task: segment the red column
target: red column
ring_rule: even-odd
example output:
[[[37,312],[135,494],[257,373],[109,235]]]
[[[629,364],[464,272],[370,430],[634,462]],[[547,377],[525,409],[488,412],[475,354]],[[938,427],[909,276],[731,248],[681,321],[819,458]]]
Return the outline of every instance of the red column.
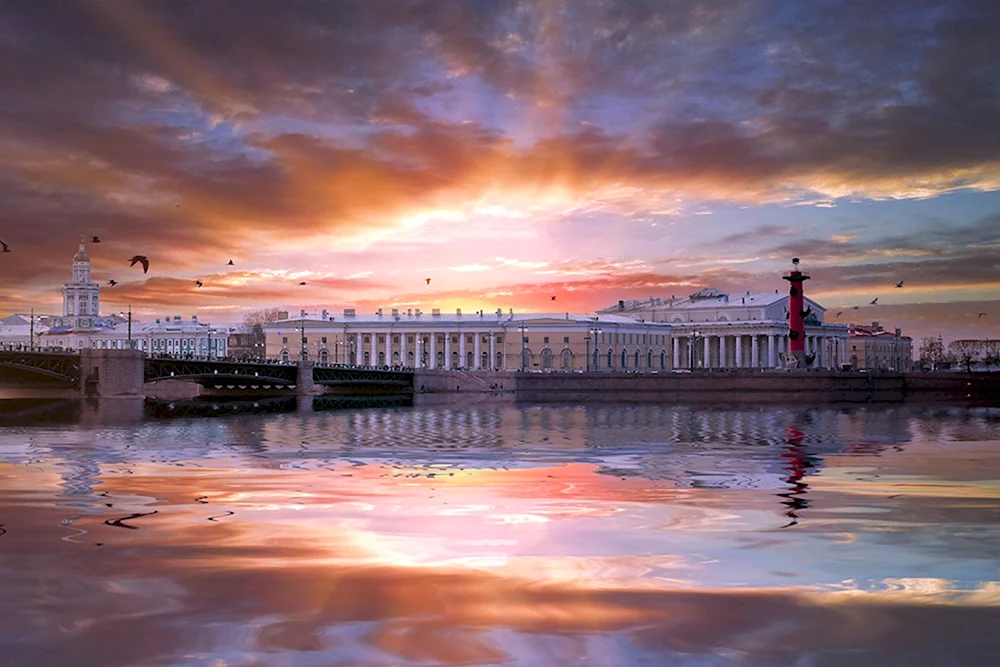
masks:
[[[805,347],[805,306],[803,290],[803,283],[811,277],[799,270],[799,258],[793,258],[793,269],[782,278],[790,282],[788,313],[789,329],[789,354],[797,360],[797,367],[806,368]]]

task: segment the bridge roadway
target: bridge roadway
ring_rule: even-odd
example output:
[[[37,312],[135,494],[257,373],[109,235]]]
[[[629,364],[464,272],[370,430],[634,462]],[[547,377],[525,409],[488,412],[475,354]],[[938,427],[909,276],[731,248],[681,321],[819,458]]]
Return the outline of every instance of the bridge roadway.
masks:
[[[78,352],[24,351],[0,350],[0,386],[7,388],[44,388],[76,389],[87,396],[141,395],[144,384],[169,380],[193,383],[222,392],[252,389],[271,389],[292,390],[302,394],[322,392],[325,386],[333,391],[386,392],[412,392],[414,374],[412,370],[329,365],[266,363],[197,358],[151,357],[134,350],[84,350]]]

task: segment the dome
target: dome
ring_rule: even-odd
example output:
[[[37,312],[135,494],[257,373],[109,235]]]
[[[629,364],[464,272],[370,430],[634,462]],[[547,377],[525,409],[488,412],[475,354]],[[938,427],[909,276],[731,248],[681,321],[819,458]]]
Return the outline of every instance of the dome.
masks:
[[[81,242],[78,250],[73,259],[74,262],[90,262],[90,259],[85,250],[84,243]]]

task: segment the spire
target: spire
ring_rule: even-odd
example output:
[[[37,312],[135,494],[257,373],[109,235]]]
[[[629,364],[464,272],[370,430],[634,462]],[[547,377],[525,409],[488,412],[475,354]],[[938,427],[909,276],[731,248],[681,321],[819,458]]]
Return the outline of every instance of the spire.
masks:
[[[86,252],[85,248],[85,244],[84,237],[81,235],[78,250],[72,261],[76,262],[90,262],[90,259]]]

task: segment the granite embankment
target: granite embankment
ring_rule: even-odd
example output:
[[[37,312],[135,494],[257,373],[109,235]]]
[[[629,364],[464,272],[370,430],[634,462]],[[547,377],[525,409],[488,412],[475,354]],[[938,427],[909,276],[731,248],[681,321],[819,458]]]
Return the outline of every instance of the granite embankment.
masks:
[[[969,402],[1000,405],[1000,374],[926,373],[901,374],[891,373],[850,373],[827,371],[756,371],[748,370],[704,371],[689,373],[538,373],[417,370],[414,391],[424,395],[487,394],[532,403],[559,402],[761,403],[885,403],[909,401],[930,402]]]

